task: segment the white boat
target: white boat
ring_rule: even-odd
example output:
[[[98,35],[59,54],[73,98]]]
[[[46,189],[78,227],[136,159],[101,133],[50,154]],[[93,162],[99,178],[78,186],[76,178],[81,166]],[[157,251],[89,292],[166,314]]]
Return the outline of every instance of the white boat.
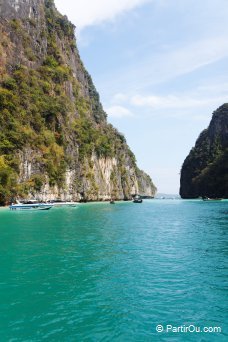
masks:
[[[50,203],[35,203],[25,204],[18,201],[14,204],[13,202],[9,207],[9,209],[12,210],[50,210],[54,205]]]
[[[140,195],[135,195],[133,199],[133,203],[142,203],[143,201]]]

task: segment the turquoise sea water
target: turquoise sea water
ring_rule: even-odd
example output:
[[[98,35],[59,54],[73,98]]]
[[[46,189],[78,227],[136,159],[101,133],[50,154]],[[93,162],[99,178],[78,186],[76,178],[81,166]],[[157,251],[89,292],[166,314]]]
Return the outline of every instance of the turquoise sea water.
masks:
[[[227,232],[228,202],[213,202],[170,200],[152,200],[137,204],[132,203],[102,204],[88,204],[80,205],[76,208],[54,208],[50,211],[28,212],[11,212],[6,209],[0,210],[0,341],[168,341],[227,341]],[[187,332],[166,332],[167,325],[199,327],[220,327],[222,332],[209,333]],[[156,330],[156,325],[163,325],[164,331],[160,334]]]

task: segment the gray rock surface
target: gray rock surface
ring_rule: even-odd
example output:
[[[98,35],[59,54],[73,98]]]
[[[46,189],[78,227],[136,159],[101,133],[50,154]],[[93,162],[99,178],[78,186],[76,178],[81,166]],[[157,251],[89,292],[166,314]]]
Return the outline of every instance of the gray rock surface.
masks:
[[[18,177],[18,184],[29,184],[34,177],[42,177],[43,183],[39,190],[30,189],[27,196],[31,198],[35,197],[45,200],[59,198],[66,200],[107,200],[111,198],[120,199],[131,199],[132,195],[139,193],[145,196],[154,197],[156,189],[149,176],[139,170],[135,162],[134,157],[121,134],[107,123],[107,116],[102,107],[98,94],[90,76],[84,67],[78,52],[74,35],[74,28],[67,18],[59,14],[51,0],[0,0],[0,34],[2,38],[2,50],[0,50],[0,77],[4,78],[6,74],[11,75],[16,66],[24,66],[29,70],[39,71],[48,57],[52,56],[51,44],[54,38],[56,50],[61,61],[61,66],[68,68],[71,74],[70,78],[61,81],[59,86],[64,94],[68,110],[67,114],[59,113],[56,119],[63,135],[63,144],[66,166],[63,184],[51,184],[49,175],[45,168],[43,150],[31,144],[24,146],[16,152],[20,161]],[[83,148],[78,141],[77,132],[72,129],[76,121],[80,116],[80,110],[76,103],[80,98],[86,108],[86,115],[96,131],[100,130],[102,136],[107,130],[114,137],[113,148],[116,152],[112,155],[100,155],[94,151],[83,158],[79,157]],[[56,93],[50,91],[50,97],[54,98]],[[121,140],[123,145],[117,147]],[[33,58],[27,56],[31,54]]]

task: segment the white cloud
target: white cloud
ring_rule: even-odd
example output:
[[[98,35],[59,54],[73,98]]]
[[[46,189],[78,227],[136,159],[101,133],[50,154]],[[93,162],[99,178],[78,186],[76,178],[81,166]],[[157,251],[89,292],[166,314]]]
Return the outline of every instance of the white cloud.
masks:
[[[213,111],[224,103],[228,102],[226,83],[221,84],[214,84],[210,86],[200,86],[194,90],[190,90],[187,92],[181,92],[174,94],[161,95],[159,94],[125,94],[123,93],[112,96],[111,103],[115,103],[107,110],[111,117],[119,117],[133,116],[132,112],[138,113],[140,106],[140,113],[146,117],[152,116],[167,117],[179,119],[185,119],[197,121],[206,121]],[[120,106],[118,102],[119,97],[125,107]]]
[[[147,116],[153,116],[166,117],[184,120],[188,120],[206,122],[208,121],[208,118],[214,110],[220,106],[228,100],[227,95],[225,91],[219,95],[206,94],[200,93],[198,94],[189,92],[187,95],[185,94],[160,96],[154,95],[135,95],[130,98],[130,103],[132,106],[139,107],[143,108],[143,112],[147,113]],[[134,110],[137,112],[137,109]]]
[[[55,0],[56,5],[58,9],[61,13],[66,14],[69,18],[77,27],[80,30],[88,26],[98,24],[108,20],[112,20],[118,15],[129,10],[130,10],[147,2],[149,2],[152,0],[76,0]]]
[[[117,106],[117,105],[105,109],[106,113],[107,111],[108,116],[116,118],[131,117],[133,116],[133,113],[128,109],[122,106]]]
[[[146,61],[142,67],[146,72],[145,67],[148,73],[149,65],[152,70],[148,75],[150,78],[149,84],[153,84],[164,82],[172,79],[181,75],[188,74],[196,70],[208,65],[216,62],[224,58],[228,57],[228,44],[227,37],[226,36],[222,37],[214,37],[206,39],[199,40],[181,47],[173,46],[166,50],[159,53],[153,56],[151,60]]]
[[[150,107],[157,110],[160,109],[175,109],[198,108],[208,106],[212,104],[221,103],[221,104],[228,99],[224,96],[215,97],[197,98],[190,94],[189,96],[183,95],[176,96],[172,95],[162,96],[150,95],[148,96],[136,95],[131,98],[131,104],[136,106],[145,107]]]
[[[223,58],[228,56],[228,46],[227,37],[225,36],[223,37],[216,37],[208,39],[201,40],[197,42],[195,42],[172,53],[168,56],[167,63],[169,66],[168,70],[171,72],[171,68],[175,66],[174,73],[176,70],[176,74],[183,74],[191,72],[209,64],[213,63]]]
[[[226,93],[228,97],[228,83],[226,82],[222,82],[218,83],[213,80],[210,84],[206,83],[207,84],[203,84],[198,87],[198,92],[205,92],[205,93],[210,95],[211,96],[210,94],[219,94]]]
[[[112,102],[115,103],[121,103],[126,101],[127,99],[127,95],[123,93],[118,93],[114,95],[112,99]]]
[[[114,93],[118,88],[122,92],[124,92],[123,88],[128,89],[128,92],[138,92],[146,88],[159,84],[164,84],[178,77],[186,76],[208,65],[210,65],[228,57],[228,41],[226,36],[222,37],[213,37],[206,39],[202,39],[194,42],[176,46],[174,45],[163,48],[155,52],[153,51],[148,51],[140,60],[140,62],[136,61],[128,66],[125,66],[117,71],[115,69],[115,75],[112,75],[112,71],[104,76],[106,77],[100,81],[106,85],[102,88],[113,89]],[[113,79],[110,85],[109,79]],[[121,84],[122,89],[119,88]]]

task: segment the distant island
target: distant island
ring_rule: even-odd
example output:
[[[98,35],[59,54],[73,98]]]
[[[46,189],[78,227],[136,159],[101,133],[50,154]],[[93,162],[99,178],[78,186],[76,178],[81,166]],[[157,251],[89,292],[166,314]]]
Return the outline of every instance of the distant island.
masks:
[[[213,113],[213,116],[208,128],[203,131],[197,140],[194,149],[193,147],[183,164],[181,172],[180,189],[180,194],[183,199],[192,198],[204,197],[215,198],[228,198],[228,105],[226,102]]]
[[[44,200],[60,199],[70,201],[96,201],[113,199],[118,200],[128,200],[135,194],[154,197],[156,189],[150,177],[136,166],[136,158],[128,146],[125,137],[107,122],[107,116],[103,109],[97,92],[90,76],[84,67],[79,55],[75,40],[74,25],[69,22],[66,16],[62,16],[55,7],[53,0],[22,1],[12,0],[1,0],[0,5],[0,163],[0,204],[4,204],[16,197],[37,198]]]

